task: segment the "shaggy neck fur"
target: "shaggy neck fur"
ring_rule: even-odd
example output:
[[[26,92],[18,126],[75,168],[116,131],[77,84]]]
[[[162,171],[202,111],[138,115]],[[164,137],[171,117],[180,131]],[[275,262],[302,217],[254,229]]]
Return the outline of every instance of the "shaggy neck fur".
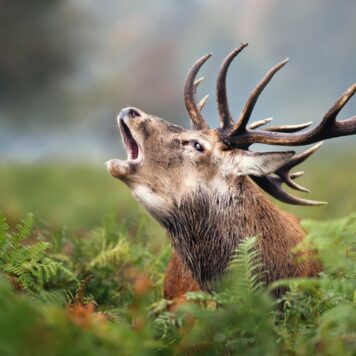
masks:
[[[200,190],[185,198],[167,214],[159,219],[168,231],[173,247],[190,271],[203,290],[209,291],[211,283],[224,273],[239,242],[246,237],[258,236],[263,259],[266,269],[266,282],[287,277],[294,277],[308,274],[305,263],[296,265],[290,251],[303,237],[303,232],[299,226],[298,221],[292,216],[280,210],[269,201],[249,179],[243,177],[236,185],[229,196],[225,196]]]

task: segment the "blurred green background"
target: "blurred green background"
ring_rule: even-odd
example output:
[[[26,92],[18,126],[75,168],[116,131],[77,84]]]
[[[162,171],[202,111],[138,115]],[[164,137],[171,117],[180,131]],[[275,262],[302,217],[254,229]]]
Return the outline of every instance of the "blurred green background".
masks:
[[[189,122],[182,99],[184,78],[191,64],[202,54],[212,51],[214,55],[202,72],[206,78],[199,94],[212,96],[203,112],[212,126],[218,126],[214,97],[216,73],[224,56],[242,42],[249,42],[249,46],[231,67],[228,80],[231,111],[237,116],[250,91],[270,67],[285,57],[290,57],[290,63],[277,76],[259,99],[252,120],[273,116],[276,124],[300,123],[311,120],[317,122],[344,90],[355,81],[356,45],[352,35],[356,32],[356,2],[324,0],[287,2],[281,0],[265,1],[249,0],[131,1],[57,0],[0,0],[0,208],[13,224],[30,211],[40,220],[55,226],[65,226],[75,230],[87,229],[98,224],[104,215],[112,211],[123,221],[134,226],[145,213],[132,198],[128,189],[107,174],[104,162],[123,154],[114,119],[122,107],[133,105],[172,122],[189,127]],[[327,141],[320,150],[301,167],[307,173],[299,181],[312,190],[309,198],[329,201],[327,206],[313,208],[281,206],[303,218],[324,218],[341,217],[356,209],[355,137]],[[356,114],[356,102],[353,97],[341,113],[341,119]],[[163,234],[161,229],[149,218],[154,233]]]

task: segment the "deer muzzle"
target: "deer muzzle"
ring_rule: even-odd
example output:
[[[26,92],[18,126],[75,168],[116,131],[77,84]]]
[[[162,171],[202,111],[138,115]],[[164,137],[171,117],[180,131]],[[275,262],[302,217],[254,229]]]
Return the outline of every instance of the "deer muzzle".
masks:
[[[114,159],[107,162],[106,164],[110,174],[116,178],[123,179],[134,172],[138,166],[142,164],[144,157],[142,146],[140,143],[140,137],[135,128],[135,120],[140,119],[141,115],[140,111],[135,108],[129,107],[122,109],[117,118],[117,121],[123,143],[127,153],[127,160]]]

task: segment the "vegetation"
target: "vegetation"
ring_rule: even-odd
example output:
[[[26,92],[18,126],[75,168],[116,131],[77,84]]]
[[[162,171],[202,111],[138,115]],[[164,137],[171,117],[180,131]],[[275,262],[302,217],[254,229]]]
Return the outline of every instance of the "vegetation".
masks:
[[[32,229],[32,216],[28,215],[15,229],[10,229],[3,215],[0,224],[0,341],[0,355],[36,354],[71,355],[109,355],[170,354],[188,352],[195,354],[220,354],[224,352],[257,355],[264,354],[319,355],[352,355],[356,346],[355,270],[356,254],[356,213],[342,219],[325,222],[304,221],[303,225],[309,233],[305,243],[318,249],[325,270],[319,279],[285,280],[268,287],[258,282],[263,269],[254,238],[248,238],[239,246],[227,277],[216,286],[216,292],[211,295],[202,292],[188,293],[189,302],[174,312],[167,312],[168,301],[162,299],[162,280],[169,253],[168,246],[154,246],[146,235],[144,221],[133,231],[128,231],[111,216],[106,217],[101,226],[81,235],[70,235],[64,231],[58,232],[39,227]],[[281,299],[275,300],[270,297],[271,289],[288,285],[288,291]]]
[[[339,219],[320,222],[305,219],[302,223],[308,234],[304,243],[311,248],[317,248],[325,270],[319,278],[281,281],[271,286],[261,285],[259,276],[264,272],[254,238],[247,238],[239,247],[227,277],[215,286],[216,293],[209,295],[201,292],[189,293],[188,302],[172,313],[166,309],[170,302],[162,299],[162,288],[164,273],[170,254],[170,247],[162,229],[140,208],[123,185],[108,177],[104,169],[100,171],[90,167],[18,166],[1,166],[0,208],[3,212],[0,221],[0,355],[113,355],[186,354],[309,355],[353,355],[356,349],[356,271],[356,214],[347,215],[346,212],[356,210],[354,197],[344,192],[347,188],[356,191],[349,175],[340,174],[348,169],[344,160],[336,160],[332,181],[336,184],[331,191],[329,182],[322,178],[326,170],[325,166],[313,167],[313,179],[304,184],[313,189],[318,198],[323,197],[330,199],[332,204],[324,208],[298,210],[299,215],[329,218],[335,216]],[[283,298],[276,300],[271,297],[272,289],[281,287],[289,289]],[[35,219],[29,214],[25,211],[33,211]]]

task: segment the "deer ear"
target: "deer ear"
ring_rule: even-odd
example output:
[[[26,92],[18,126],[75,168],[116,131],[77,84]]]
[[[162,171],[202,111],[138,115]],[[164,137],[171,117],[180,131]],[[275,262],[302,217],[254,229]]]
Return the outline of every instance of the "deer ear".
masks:
[[[237,174],[240,176],[245,175],[261,176],[265,176],[274,172],[286,163],[295,153],[294,151],[280,152],[265,152],[261,153],[248,151],[243,153],[245,154],[240,158],[238,165],[238,170]]]

